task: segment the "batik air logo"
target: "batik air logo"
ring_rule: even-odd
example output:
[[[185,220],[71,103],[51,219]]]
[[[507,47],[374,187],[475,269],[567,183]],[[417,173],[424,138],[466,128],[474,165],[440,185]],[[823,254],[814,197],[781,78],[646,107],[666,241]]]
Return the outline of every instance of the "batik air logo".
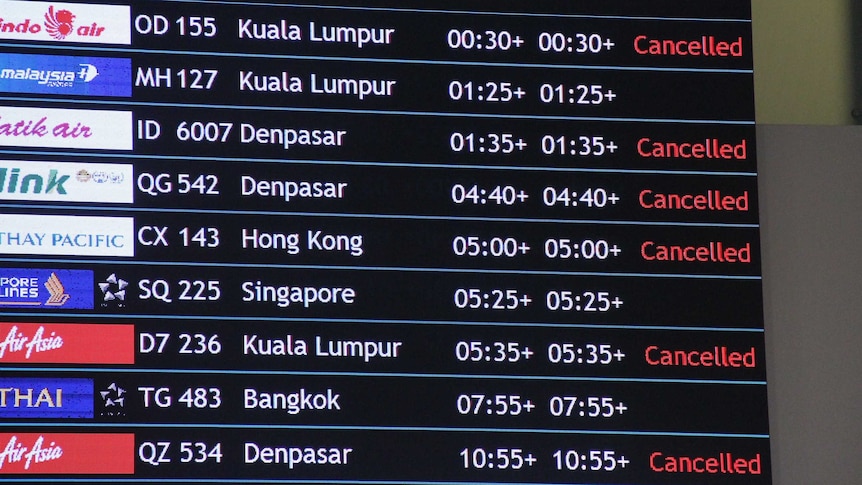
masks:
[[[0,106],[0,146],[95,149],[133,150],[133,128],[132,113],[127,111],[112,111]]]
[[[99,5],[30,1],[6,0],[0,5],[0,38],[26,40],[38,40],[71,42],[118,44],[130,44],[130,10],[129,6]]]

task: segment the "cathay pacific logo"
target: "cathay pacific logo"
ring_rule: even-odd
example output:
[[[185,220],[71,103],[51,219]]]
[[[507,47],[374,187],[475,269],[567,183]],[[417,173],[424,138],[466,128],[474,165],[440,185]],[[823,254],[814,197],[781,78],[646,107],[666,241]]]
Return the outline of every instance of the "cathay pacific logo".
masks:
[[[134,218],[124,217],[67,216],[21,214],[0,214],[0,254],[69,255],[73,256],[124,257],[134,257]]]

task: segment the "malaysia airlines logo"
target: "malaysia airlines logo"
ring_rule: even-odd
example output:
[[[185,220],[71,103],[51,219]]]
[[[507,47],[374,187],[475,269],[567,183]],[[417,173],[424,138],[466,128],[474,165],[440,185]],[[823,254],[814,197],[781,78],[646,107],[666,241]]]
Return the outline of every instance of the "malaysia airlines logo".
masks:
[[[127,97],[131,96],[131,60],[118,58],[84,57],[0,53],[0,91],[9,92],[45,94],[75,94],[87,96],[104,96]]]
[[[30,68],[22,69],[13,69],[7,68],[0,71],[0,79],[32,80],[41,85],[58,85],[62,83],[71,85],[72,82],[79,81],[84,83],[88,83],[94,80],[99,74],[97,66],[90,64],[78,64],[77,68],[64,71],[60,70],[42,70]],[[7,54],[3,56],[11,56]]]
[[[130,7],[126,6],[9,0],[5,0],[0,8],[0,38],[23,40],[35,40],[111,44],[130,44],[131,37],[130,18]]]

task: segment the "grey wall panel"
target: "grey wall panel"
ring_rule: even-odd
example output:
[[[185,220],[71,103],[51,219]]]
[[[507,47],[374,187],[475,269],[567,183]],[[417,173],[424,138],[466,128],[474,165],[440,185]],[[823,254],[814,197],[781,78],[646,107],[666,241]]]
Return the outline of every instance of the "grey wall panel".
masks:
[[[758,127],[765,316],[774,480],[775,485],[862,484],[862,127],[828,127],[763,125]]]

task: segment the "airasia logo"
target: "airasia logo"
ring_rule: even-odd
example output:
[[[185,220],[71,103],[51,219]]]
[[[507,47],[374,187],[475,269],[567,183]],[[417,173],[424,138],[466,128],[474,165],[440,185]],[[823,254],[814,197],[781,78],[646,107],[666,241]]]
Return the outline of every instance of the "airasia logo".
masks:
[[[28,445],[20,441],[18,436],[12,436],[7,443],[0,455],[0,470],[6,464],[23,464],[23,470],[29,470],[32,465],[60,459],[63,455],[63,449],[54,442],[45,443],[44,437],[40,434],[34,443]]]
[[[18,326],[13,325],[6,337],[0,344],[0,360],[8,353],[25,352],[24,359],[29,360],[34,352],[36,353],[45,352],[62,348],[64,342],[62,337],[53,332],[47,335],[43,326],[39,326],[33,336],[27,336],[22,332],[20,332]]]
[[[135,457],[135,434],[70,433],[0,433],[0,476],[11,474],[69,475],[76,474],[133,474]],[[0,483],[8,480],[0,478]]]

